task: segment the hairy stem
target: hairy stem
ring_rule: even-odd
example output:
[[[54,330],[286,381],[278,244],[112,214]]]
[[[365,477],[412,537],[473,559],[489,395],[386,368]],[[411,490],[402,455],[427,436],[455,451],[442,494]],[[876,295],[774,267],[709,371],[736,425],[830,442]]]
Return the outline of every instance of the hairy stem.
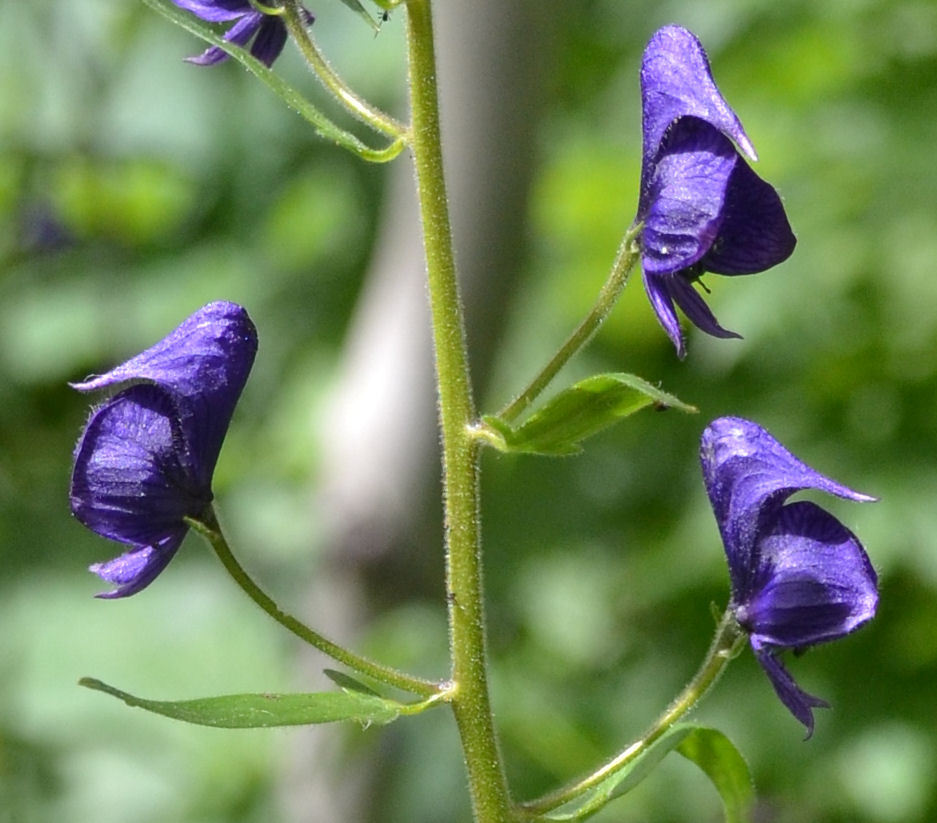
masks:
[[[513,819],[508,790],[495,735],[488,690],[479,515],[478,472],[478,448],[467,430],[475,415],[465,344],[462,311],[456,273],[441,150],[433,29],[430,0],[411,0],[406,4],[412,127],[411,141],[423,230],[435,353],[442,445],[446,543],[446,576],[452,669],[455,692],[452,702],[466,761],[475,818],[478,823],[503,823]]]
[[[408,131],[407,126],[371,104],[356,94],[334,70],[319,50],[311,36],[303,16],[300,0],[285,0],[283,7],[283,17],[291,36],[299,48],[307,62],[326,89],[354,116],[375,130],[392,137],[405,139]]]
[[[588,341],[598,329],[619,297],[640,254],[636,240],[642,228],[639,223],[627,232],[620,246],[608,278],[590,312],[570,335],[558,351],[520,394],[499,412],[497,416],[506,423],[510,423],[523,413],[548,385],[562,368]]]
[[[433,697],[446,689],[448,684],[440,684],[412,676],[354,653],[334,643],[307,626],[296,618],[282,611],[277,605],[253,580],[234,557],[218,523],[213,509],[210,507],[201,519],[187,518],[187,522],[207,540],[230,575],[255,603],[275,620],[298,637],[339,662],[377,681],[426,698]]]
[[[705,658],[697,672],[680,694],[643,734],[614,757],[586,777],[541,798],[521,804],[521,808],[527,819],[534,819],[582,795],[625,767],[646,750],[674,725],[682,717],[693,708],[718,679],[727,664],[737,653],[746,636],[737,622],[731,609],[727,609],[717,626],[716,633]]]

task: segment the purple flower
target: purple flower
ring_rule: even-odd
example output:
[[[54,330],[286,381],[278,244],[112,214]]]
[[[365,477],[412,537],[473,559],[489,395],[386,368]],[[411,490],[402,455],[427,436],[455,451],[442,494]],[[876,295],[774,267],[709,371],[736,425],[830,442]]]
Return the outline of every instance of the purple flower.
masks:
[[[244,47],[253,39],[250,53],[270,68],[282,50],[289,34],[281,16],[261,13],[247,0],[172,0],[176,5],[209,22],[223,22],[236,21],[223,37],[226,41]],[[216,46],[211,46],[199,56],[188,58],[189,62],[201,65],[213,65],[228,58],[228,53]],[[314,16],[303,7],[302,11],[308,25],[313,22]]]
[[[820,474],[801,462],[759,425],[741,418],[723,417],[712,422],[703,433],[700,453],[703,476],[727,554],[732,590],[730,605],[739,624],[749,633],[751,646],[782,702],[812,735],[814,723],[812,707],[828,707],[826,702],[800,690],[777,656],[784,649],[798,650],[848,634],[874,616],[878,599],[876,574],[859,540],[833,516],[812,502],[785,502],[792,493],[810,488],[858,502],[875,501],[873,497],[858,493]]]
[[[676,302],[691,322],[710,335],[723,338],[740,336],[721,327],[693,284],[704,271],[732,275],[758,273],[787,259],[796,243],[777,192],[750,169],[739,153],[754,161],[757,155],[740,122],[715,85],[706,54],[694,35],[682,27],[666,26],[655,33],[644,51],[641,73],[643,121],[643,150],[640,197],[636,222],[643,222],[641,245],[645,289],[659,321],[683,358],[686,349],[674,306]]]
[[[91,391],[123,384],[129,384],[94,410],[77,445],[70,492],[71,510],[80,522],[101,536],[126,544],[130,550],[113,560],[91,566],[91,570],[118,588],[98,596],[108,598],[124,597],[140,591],[155,579],[177,551],[188,529],[183,517],[200,517],[212,501],[211,478],[233,411],[248,377],[257,348],[256,331],[245,310],[236,304],[218,301],[199,309],[160,342],[105,374],[73,385],[78,391]]]

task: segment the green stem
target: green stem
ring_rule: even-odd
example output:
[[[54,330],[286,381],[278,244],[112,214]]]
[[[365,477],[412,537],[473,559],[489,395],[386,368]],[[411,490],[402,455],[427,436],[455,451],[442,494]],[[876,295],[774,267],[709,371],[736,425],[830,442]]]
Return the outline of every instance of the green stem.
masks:
[[[614,305],[627,283],[630,274],[640,255],[640,250],[636,241],[642,227],[639,223],[628,230],[620,246],[610,274],[590,312],[571,334],[553,357],[518,396],[496,415],[506,423],[510,423],[529,407],[562,368],[588,341],[598,329]]]
[[[201,519],[186,518],[187,522],[207,540],[230,575],[255,603],[275,620],[298,637],[339,662],[377,681],[426,698],[433,697],[445,689],[443,685],[409,675],[354,653],[330,641],[294,617],[282,611],[277,605],[250,577],[234,557],[218,523],[213,509],[209,507]]]
[[[467,429],[475,414],[465,344],[462,313],[453,250],[441,149],[435,55],[430,0],[408,0],[407,7],[408,64],[411,99],[412,133],[411,140],[423,230],[436,364],[440,421],[443,449],[443,476],[446,535],[446,577],[452,670],[455,692],[452,702],[466,762],[476,823],[505,823],[513,818],[507,785],[495,734],[488,689],[479,514],[478,447]]]
[[[326,89],[354,116],[375,130],[395,138],[406,139],[407,133],[407,126],[358,96],[333,69],[319,50],[311,36],[302,14],[300,0],[285,0],[283,7],[283,16],[288,30],[308,63]]]
[[[733,610],[728,608],[717,625],[716,633],[705,658],[699,669],[687,686],[641,737],[630,744],[617,755],[588,776],[541,798],[520,804],[526,819],[534,819],[579,797],[625,767],[646,750],[674,725],[678,720],[694,707],[718,679],[727,664],[737,653],[746,636],[734,617]]]

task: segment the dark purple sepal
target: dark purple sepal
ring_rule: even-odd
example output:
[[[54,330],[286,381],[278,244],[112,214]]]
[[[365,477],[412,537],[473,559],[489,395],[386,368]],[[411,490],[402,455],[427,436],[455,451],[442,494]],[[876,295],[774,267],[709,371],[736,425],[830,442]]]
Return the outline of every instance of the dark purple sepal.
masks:
[[[645,290],[652,308],[665,332],[676,348],[678,356],[682,359],[686,353],[683,335],[674,305],[673,289],[677,275],[668,274],[660,275],[654,275],[644,271],[642,275]]]
[[[679,358],[683,359],[686,355],[685,341],[674,306],[675,302],[694,324],[711,335],[722,338],[736,338],[740,335],[721,326],[705,302],[695,290],[689,278],[683,272],[659,274],[654,274],[644,271],[643,278],[646,292],[652,307],[661,325],[675,346]]]
[[[755,571],[750,592],[741,592],[737,595],[745,604],[744,626],[764,644],[790,648],[804,647],[839,638],[853,631],[874,616],[878,602],[877,576],[862,546],[854,534],[828,512],[812,502],[801,501],[782,506],[772,523],[767,523],[756,547]]]
[[[193,475],[172,399],[165,390],[155,385],[139,384],[124,390],[95,410],[77,446],[70,492],[71,510],[79,521],[99,535],[135,547],[130,551],[107,563],[92,565],[91,570],[107,581],[118,585],[115,590],[97,595],[108,598],[124,597],[142,590],[167,564],[188,532],[183,517],[201,515],[211,501],[211,487],[199,485]]]
[[[251,41],[250,53],[269,68],[281,53],[289,35],[282,16],[262,13],[245,0],[172,0],[176,5],[209,22],[225,22],[236,21],[225,33],[224,40],[245,49]],[[198,56],[186,58],[187,62],[203,66],[213,65],[226,60],[229,56],[225,50],[217,46],[211,46]],[[315,18],[305,7],[300,7],[300,13],[305,25],[311,25]]]
[[[758,176],[740,157],[728,182],[719,234],[714,242],[701,260],[703,270],[725,275],[736,275],[758,273],[781,263],[793,253],[796,241],[779,195],[773,187]]]
[[[739,157],[729,140],[706,123],[694,117],[685,117],[674,124],[667,134],[639,208],[638,219],[644,222],[642,237],[642,267],[650,273],[672,273],[691,267],[703,258],[716,240],[723,220],[728,186]]]
[[[175,554],[185,536],[185,529],[180,534],[172,536],[153,546],[146,545],[137,547],[107,562],[91,565],[88,569],[104,580],[115,585],[114,589],[96,594],[99,599],[116,599],[130,596],[141,591],[151,583],[167,565]]]
[[[805,741],[812,736],[815,727],[812,708],[830,708],[829,703],[806,692],[799,688],[793,678],[785,668],[776,655],[777,651],[757,644],[753,637],[752,645],[756,658],[766,673],[778,697],[794,716],[799,721],[806,727]]]
[[[223,38],[226,42],[245,48],[261,25],[264,17],[261,13],[254,12],[243,15],[225,34]],[[198,56],[185,58],[187,62],[202,66],[213,65],[228,59],[229,55],[225,50],[218,46],[211,46]],[[277,22],[281,27],[284,24]]]
[[[152,545],[185,530],[182,517],[200,515],[211,500],[209,485],[196,479],[196,470],[178,422],[176,408],[170,395],[157,385],[135,385],[119,393],[94,411],[76,448],[70,493],[71,509],[79,521],[103,537],[133,545]]]
[[[282,51],[287,41],[288,33],[286,28],[279,18],[265,15],[258,28],[257,32],[250,49],[250,53],[261,62],[270,67]]]
[[[732,338],[742,338],[739,334],[721,326],[701,296],[695,289],[691,280],[683,272],[673,276],[672,295],[677,304],[694,325],[712,336],[725,339]]]

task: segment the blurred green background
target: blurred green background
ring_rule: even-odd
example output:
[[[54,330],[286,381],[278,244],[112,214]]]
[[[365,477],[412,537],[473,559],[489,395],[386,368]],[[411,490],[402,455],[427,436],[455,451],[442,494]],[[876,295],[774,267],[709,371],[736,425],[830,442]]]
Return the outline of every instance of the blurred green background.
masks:
[[[511,778],[519,796],[529,796],[588,768],[640,731],[694,672],[711,635],[710,604],[727,600],[726,564],[696,464],[698,433],[716,415],[756,418],[816,469],[883,499],[870,507],[824,500],[864,541],[882,580],[880,615],[860,633],[788,663],[803,688],[832,702],[808,743],[748,653],[736,661],[693,718],[726,730],[751,763],[760,798],[759,822],[902,823],[937,820],[937,276],[937,4],[928,0],[633,2],[526,3],[542,87],[540,106],[530,115],[532,172],[508,299],[488,308],[506,319],[480,403],[486,411],[501,405],[589,308],[635,209],[640,158],[638,68],[642,46],[658,25],[677,21],[696,31],[709,51],[716,78],[761,154],[758,172],[780,189],[800,244],[791,260],[750,279],[706,277],[715,314],[745,341],[718,341],[690,331],[688,360],[678,363],[635,278],[600,335],[558,383],[604,369],[636,372],[701,408],[699,417],[645,413],[594,439],[576,459],[485,456],[483,483],[494,701]],[[154,698],[324,688],[321,666],[242,597],[195,538],[149,590],[123,603],[93,600],[101,585],[84,567],[118,551],[71,520],[66,500],[71,451],[88,404],[65,385],[147,347],[204,302],[222,297],[246,305],[259,328],[262,349],[223,451],[214,486],[239,554],[287,607],[301,612],[308,585],[337,562],[353,577],[358,557],[327,561],[314,499],[322,477],[323,409],[337,376],[347,325],[372,258],[390,171],[365,165],[323,143],[240,68],[195,69],[179,60],[201,46],[136,2],[38,0],[6,5],[0,44],[0,822],[137,823],[345,819],[389,823],[444,823],[469,819],[454,725],[443,711],[377,729],[220,732],[152,717],[74,685],[85,674]],[[419,499],[412,534],[429,534],[382,587],[367,626],[337,637],[431,677],[445,673],[445,628],[436,508]],[[352,83],[395,112],[403,106],[402,14],[393,15],[377,38],[335,0],[320,0],[316,26],[324,47]],[[704,777],[675,756],[632,794],[595,818],[602,821],[717,821],[718,801]],[[351,791],[353,813],[327,818],[329,788]],[[312,85],[290,52],[277,65],[297,83]],[[330,762],[328,781],[303,795],[304,775],[320,774]],[[498,76],[477,79],[476,92],[496,94]],[[524,117],[525,99],[504,100]]]

